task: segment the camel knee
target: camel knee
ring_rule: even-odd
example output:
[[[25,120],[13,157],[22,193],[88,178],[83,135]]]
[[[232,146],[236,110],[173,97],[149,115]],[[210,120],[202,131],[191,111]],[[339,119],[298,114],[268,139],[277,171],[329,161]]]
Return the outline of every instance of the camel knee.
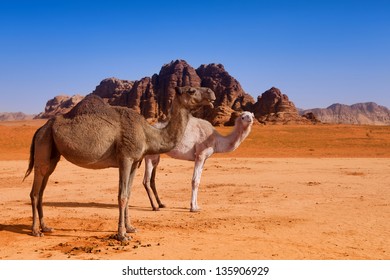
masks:
[[[200,178],[193,178],[192,181],[192,190],[197,190],[200,184]]]
[[[30,198],[33,205],[35,204],[35,206],[38,200],[38,193],[35,193],[33,189],[30,193]]]
[[[44,177],[45,176],[49,173],[50,169],[50,164],[48,163],[46,164],[36,164],[34,168],[34,176],[40,176]]]

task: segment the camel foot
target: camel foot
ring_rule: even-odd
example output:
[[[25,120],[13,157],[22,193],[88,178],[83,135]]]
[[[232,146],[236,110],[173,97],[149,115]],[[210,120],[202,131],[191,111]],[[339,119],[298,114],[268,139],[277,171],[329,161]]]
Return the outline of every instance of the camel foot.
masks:
[[[43,227],[41,231],[44,232],[50,233],[55,231],[53,230],[55,229],[46,226],[44,227]]]
[[[131,239],[131,237],[126,235],[127,234],[122,235],[120,234],[116,234],[115,237],[115,239],[122,242],[123,241],[130,241]]]
[[[38,237],[42,237],[45,235],[40,231],[35,231],[33,230],[31,234],[32,234],[32,236]]]
[[[202,210],[199,208],[192,208],[191,207],[190,212],[199,212]]]
[[[159,207],[154,207],[153,205],[153,211],[159,211],[160,210]]]
[[[160,204],[159,207],[162,208],[166,208],[166,205],[164,204]]]
[[[126,226],[126,232],[129,233],[136,233],[137,231],[138,230],[134,227],[130,226]]]

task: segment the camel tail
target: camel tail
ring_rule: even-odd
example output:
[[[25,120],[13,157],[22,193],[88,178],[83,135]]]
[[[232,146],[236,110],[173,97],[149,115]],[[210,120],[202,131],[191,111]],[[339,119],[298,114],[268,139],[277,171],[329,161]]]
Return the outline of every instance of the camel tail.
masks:
[[[30,175],[33,169],[34,165],[34,161],[35,145],[35,139],[37,134],[40,129],[38,129],[35,133],[32,139],[32,142],[30,148],[30,155],[28,168],[23,179],[23,181]]]

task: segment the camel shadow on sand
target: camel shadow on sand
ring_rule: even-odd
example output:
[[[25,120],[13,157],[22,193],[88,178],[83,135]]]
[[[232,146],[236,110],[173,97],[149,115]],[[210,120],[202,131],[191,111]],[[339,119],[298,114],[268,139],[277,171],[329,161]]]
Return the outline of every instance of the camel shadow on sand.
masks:
[[[81,208],[98,208],[109,209],[114,208],[116,209],[118,207],[117,204],[106,203],[86,202],[44,202],[43,205],[51,207],[58,207]]]
[[[26,235],[27,234],[31,234],[31,225],[23,224],[18,224],[10,225],[0,224],[0,232],[5,231]]]
[[[86,202],[44,202],[43,205],[51,207],[55,207],[74,208],[91,208],[110,209],[116,209],[118,208],[117,204],[110,203],[106,203]],[[136,206],[129,205],[129,209],[134,209],[138,211],[150,211],[152,210],[148,207]]]

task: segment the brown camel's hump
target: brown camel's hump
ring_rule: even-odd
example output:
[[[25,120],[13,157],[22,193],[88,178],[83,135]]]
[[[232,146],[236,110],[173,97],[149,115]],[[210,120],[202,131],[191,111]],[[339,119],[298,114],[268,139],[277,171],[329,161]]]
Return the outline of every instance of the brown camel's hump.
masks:
[[[88,95],[81,101],[71,110],[68,113],[64,114],[64,118],[68,119],[72,119],[76,117],[77,116],[88,114],[88,115],[95,114],[103,115],[107,115],[109,116],[113,111],[111,107],[111,106],[106,104],[101,97],[94,95]]]

